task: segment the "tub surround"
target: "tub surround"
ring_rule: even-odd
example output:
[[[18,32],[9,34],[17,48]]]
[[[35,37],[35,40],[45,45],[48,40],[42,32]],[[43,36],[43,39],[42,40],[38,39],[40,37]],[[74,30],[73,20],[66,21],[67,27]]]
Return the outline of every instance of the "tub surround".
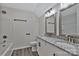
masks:
[[[41,36],[37,36],[37,38],[45,41],[59,48],[60,49],[64,50],[65,51],[72,55],[77,56],[79,55],[79,51],[78,53],[79,47],[78,49],[79,45],[77,44],[70,43],[64,40],[65,39],[60,39],[59,37],[59,39],[55,37],[56,38],[51,37]]]
[[[11,55],[13,51],[13,43],[8,43],[10,44],[6,44],[3,48],[3,44],[1,45],[0,46],[0,56],[11,56]]]

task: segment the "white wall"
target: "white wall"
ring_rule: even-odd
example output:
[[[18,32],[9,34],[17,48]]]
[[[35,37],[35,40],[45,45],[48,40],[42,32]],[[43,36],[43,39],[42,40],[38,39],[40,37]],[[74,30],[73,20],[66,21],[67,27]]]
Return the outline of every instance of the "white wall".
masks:
[[[12,9],[12,8],[8,8],[8,7],[2,7],[2,10],[6,10],[7,11],[7,14],[1,14],[2,15],[2,21],[1,22],[2,23],[2,26],[1,27],[2,27],[2,32],[1,35],[6,34],[8,35],[8,39],[7,40],[8,40],[8,42],[13,42],[14,43],[14,48],[17,48],[17,47],[23,47],[23,46],[28,45],[29,42],[33,41],[36,37],[38,35],[38,18],[32,13],[28,11],[23,11],[24,10]],[[27,27],[27,30],[25,32],[28,32],[28,29],[29,29],[29,32],[31,32],[31,36],[30,35],[28,39],[26,38],[26,41],[23,41],[23,39],[21,39],[21,38],[17,39],[19,37],[20,34],[16,33],[18,31],[22,33],[23,30],[17,29],[23,26],[23,25],[22,26],[17,25],[15,22],[13,21],[14,19],[19,18],[19,19],[26,19],[28,21],[28,24],[27,24],[27,22],[24,24],[24,27],[23,27],[25,29]],[[17,26],[18,28],[16,28],[16,32],[14,26]],[[27,24],[25,28],[25,24]],[[20,24],[20,22],[18,22]],[[30,24],[28,25],[28,24]],[[28,40],[30,40],[28,41]],[[15,25],[16,24],[16,25]],[[15,31],[15,32],[14,31]],[[15,36],[16,35],[16,36]]]
[[[44,16],[41,16],[39,19],[39,35],[44,35],[45,33],[45,21]]]

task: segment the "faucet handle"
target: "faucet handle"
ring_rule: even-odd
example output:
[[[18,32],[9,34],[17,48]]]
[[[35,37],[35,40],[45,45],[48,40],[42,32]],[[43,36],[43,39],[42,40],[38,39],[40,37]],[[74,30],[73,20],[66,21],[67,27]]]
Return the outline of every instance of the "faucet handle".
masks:
[[[65,37],[68,37],[68,35],[65,35]]]
[[[3,43],[6,43],[6,40],[4,40]]]

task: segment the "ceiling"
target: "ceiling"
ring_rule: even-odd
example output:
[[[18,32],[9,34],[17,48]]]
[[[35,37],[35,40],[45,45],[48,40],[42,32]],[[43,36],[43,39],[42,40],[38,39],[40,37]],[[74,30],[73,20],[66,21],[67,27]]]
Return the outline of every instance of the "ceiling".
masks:
[[[38,16],[39,17],[43,15],[45,11],[54,6],[55,5],[57,4],[55,3],[3,3],[0,5],[9,7],[14,8],[15,8],[28,11],[32,12]]]

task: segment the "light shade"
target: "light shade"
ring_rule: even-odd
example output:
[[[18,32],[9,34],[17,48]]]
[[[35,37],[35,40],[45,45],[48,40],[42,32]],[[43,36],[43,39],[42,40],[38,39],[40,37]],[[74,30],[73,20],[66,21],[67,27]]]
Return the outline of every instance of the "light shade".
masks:
[[[51,12],[47,12],[45,15],[45,17],[49,17],[57,12],[56,11],[55,9],[53,10],[53,9],[49,11]]]

